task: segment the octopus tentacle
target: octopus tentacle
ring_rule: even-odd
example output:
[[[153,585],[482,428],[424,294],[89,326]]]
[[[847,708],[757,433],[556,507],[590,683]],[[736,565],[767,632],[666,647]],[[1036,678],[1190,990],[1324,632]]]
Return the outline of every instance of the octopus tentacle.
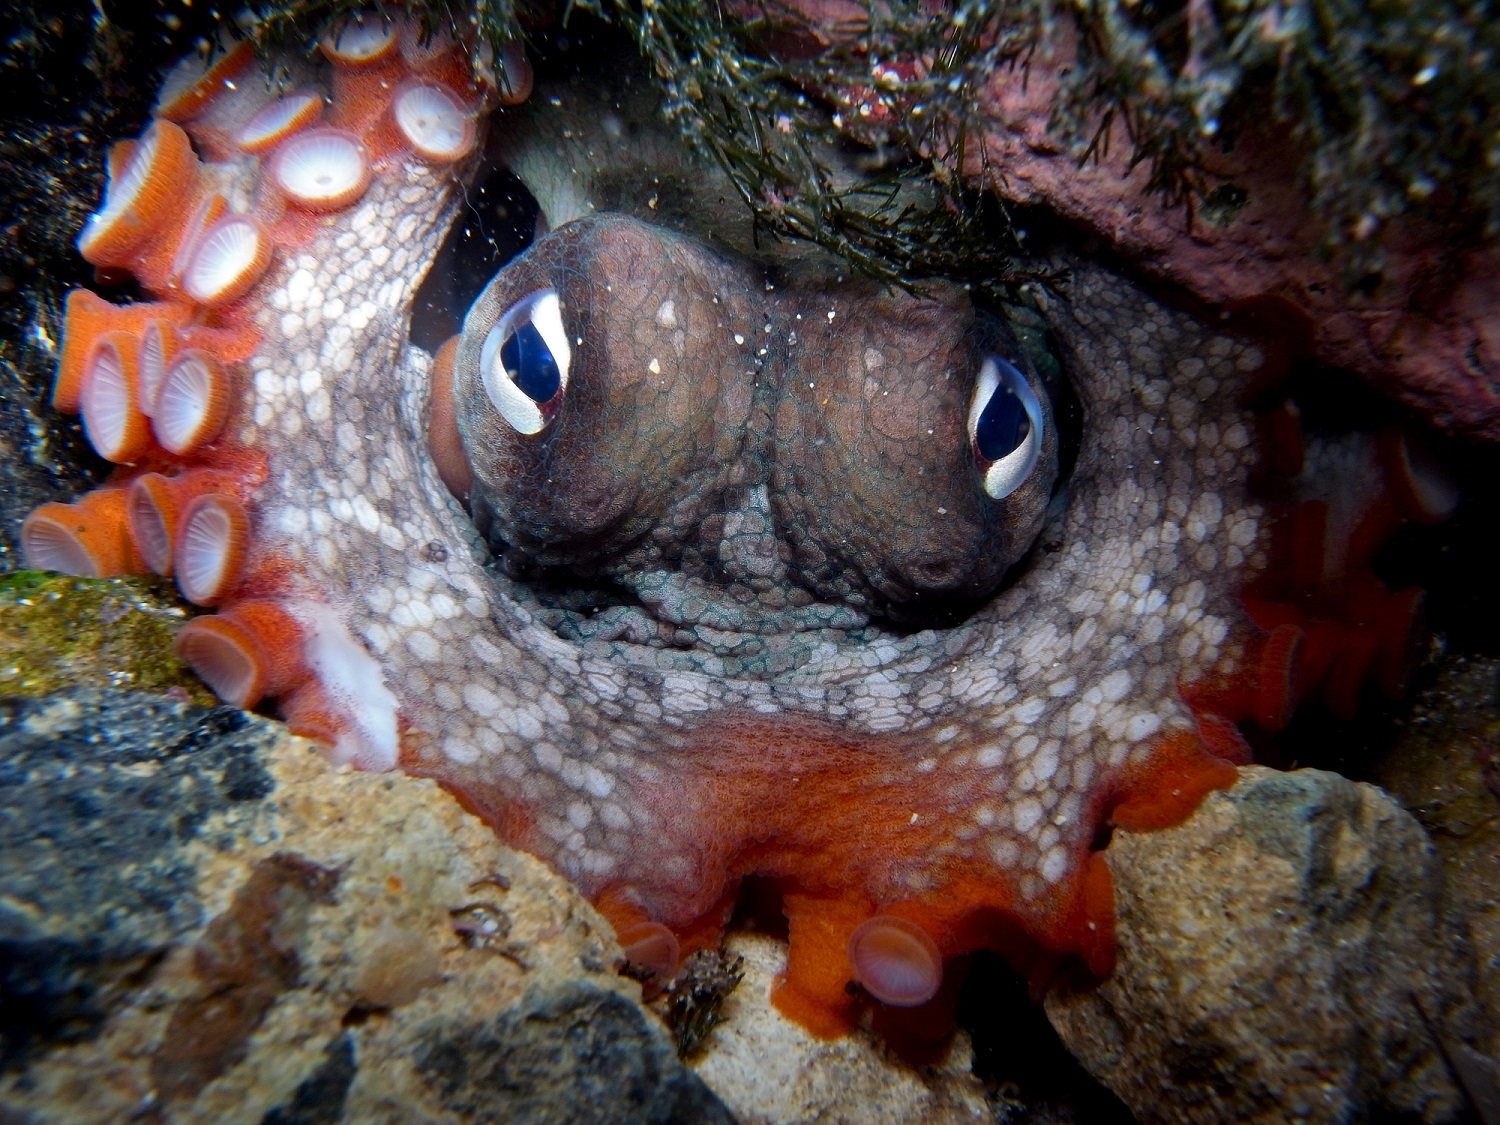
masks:
[[[273,697],[294,730],[327,740],[337,761],[437,776],[508,840],[545,858],[593,898],[643,965],[667,975],[681,956],[718,939],[743,879],[767,879],[780,893],[792,947],[776,1003],[813,1030],[845,1032],[872,999],[914,1013],[945,1004],[942,962],[974,948],[998,948],[1039,981],[1068,955],[1105,974],[1112,959],[1110,874],[1097,848],[1102,826],[1157,827],[1181,818],[1248,759],[1238,722],[1276,728],[1313,689],[1343,708],[1371,675],[1394,687],[1416,600],[1373,583],[1369,554],[1402,516],[1440,516],[1446,497],[1396,445],[1378,497],[1335,522],[1288,491],[1280,518],[1256,489],[1269,465],[1297,472],[1285,447],[1264,457],[1256,433],[1293,423],[1260,419],[1243,404],[1265,359],[1255,344],[1154,299],[1101,268],[1077,265],[1068,295],[1038,295],[1084,409],[1086,426],[1066,506],[1021,574],[959,627],[902,631],[841,625],[747,655],[638,644],[623,636],[564,641],[522,589],[487,566],[489,552],[454,495],[470,482],[450,447],[435,462],[428,433],[445,433],[454,352],[440,357],[435,421],[428,407],[434,360],[406,341],[412,296],[454,214],[488,106],[530,89],[521,64],[488,85],[459,44],[422,44],[400,25],[371,21],[324,38],[325,68],[292,66],[295,91],[332,90],[324,112],[243,76],[244,58],[179,74],[156,122],[112,160],[110,195],[79,243],[90,262],[133,271],[152,301],[118,307],[80,290],[69,298],[55,403],[88,410],[91,356],[102,346],[135,351],[135,381],[107,400],[145,440],[104,444],[122,462],[112,482],[76,503],[38,508],[22,530],[28,562],[78,573],[170,572],[189,599],[219,608],[182,629],[178,650],[226,700],[245,707]],[[896,378],[875,344],[861,354],[869,379]],[[690,314],[641,295],[662,321]]]
[[[28,518],[21,538],[33,564],[98,573],[154,571],[175,577],[188,600],[224,608],[222,623],[199,622],[184,632],[179,650],[239,703],[299,687],[298,711],[318,718],[321,735],[359,726],[365,738],[345,755],[389,768],[397,753],[394,715],[361,716],[372,700],[389,706],[373,665],[347,656],[359,649],[323,596],[305,542],[278,536],[274,524],[298,519],[266,496],[290,480],[275,458],[280,444],[331,419],[332,372],[366,350],[388,362],[401,333],[403,308],[450,216],[460,178],[454,166],[474,148],[481,108],[496,95],[468,66],[466,51],[447,39],[418,48],[414,28],[370,19],[325,40],[326,74],[281,60],[304,83],[299,93],[279,96],[264,76],[245,77],[254,57],[247,42],[234,45],[211,65],[188,59],[170,78],[155,119],[139,140],[117,147],[104,204],[79,239],[80,253],[96,266],[130,270],[153,300],[118,307],[83,289],[69,295],[55,405],[81,411],[97,451],[123,466],[105,489],[73,505],[48,505]],[[287,677],[286,652],[311,646],[345,677]],[[439,93],[440,110],[412,113],[404,101],[413,89]],[[296,410],[283,410],[278,388],[288,379],[301,391]],[[434,133],[459,139],[445,151],[435,147]],[[317,394],[321,366],[330,369],[329,387]],[[271,418],[280,421],[275,439],[263,432]],[[333,129],[317,126],[325,103]],[[373,671],[373,685],[358,682],[358,673]],[[308,331],[323,317],[329,332]]]

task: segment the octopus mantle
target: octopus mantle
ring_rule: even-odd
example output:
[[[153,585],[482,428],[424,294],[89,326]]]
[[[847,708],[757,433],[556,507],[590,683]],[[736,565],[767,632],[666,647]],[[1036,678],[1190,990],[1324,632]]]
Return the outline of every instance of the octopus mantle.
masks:
[[[95,264],[132,269],[153,301],[118,308],[84,292],[70,299],[57,404],[76,410],[121,469],[107,486],[73,505],[45,505],[27,523],[30,561],[85,573],[174,571],[187,597],[218,609],[184,628],[178,648],[225,698],[246,707],[271,696],[294,729],[326,740],[335,758],[374,771],[398,768],[440,779],[509,841],[544,858],[602,906],[634,960],[669,973],[682,953],[717,940],[742,879],[770,881],[789,921],[790,953],[779,1006],[825,1035],[850,1028],[871,997],[932,1006],[945,958],[994,947],[1038,977],[1072,954],[1102,975],[1111,965],[1111,889],[1100,851],[1106,826],[1156,827],[1178,820],[1249,757],[1235,723],[1279,727],[1308,691],[1349,706],[1370,676],[1395,686],[1415,601],[1368,578],[1368,556],[1402,513],[1371,496],[1409,498],[1392,470],[1355,504],[1328,498],[1270,508],[1251,487],[1259,475],[1327,476],[1302,450],[1292,410],[1255,417],[1244,404],[1266,376],[1257,346],[1153,298],[1100,268],[1078,265],[1066,292],[1038,297],[1086,419],[1068,502],[1024,573],[960,627],[810,647],[788,666],[736,674],[720,659],[614,641],[565,642],[504,590],[465,511],[444,486],[428,448],[430,357],[407,342],[411,303],[475,169],[475,136],[496,96],[520,91],[521,60],[499,84],[469,70],[468,50],[391,25],[350,43],[324,40],[325,63],[295,73],[321,103],[325,128],[360,151],[346,199],[315,195],[277,163],[309,121],[254,145],[272,97],[258,80],[229,82],[253,63],[239,48],[211,69],[184,63],[146,137],[116,154],[108,201],[80,244]],[[138,391],[143,371],[198,387],[173,357],[190,353],[221,376],[222,404],[191,434]],[[245,269],[212,291],[193,269],[227,219],[260,241],[219,270]],[[398,99],[415,84],[439,88],[458,114],[436,141],[415,132]],[[111,379],[126,386],[123,423],[109,413]],[[174,164],[166,188],[151,180],[168,149]],[[111,446],[115,425],[140,439]]]

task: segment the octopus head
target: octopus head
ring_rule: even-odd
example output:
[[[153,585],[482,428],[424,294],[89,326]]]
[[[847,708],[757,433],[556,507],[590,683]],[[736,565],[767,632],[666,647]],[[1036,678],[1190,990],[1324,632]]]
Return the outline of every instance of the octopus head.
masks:
[[[452,375],[457,427],[473,478],[470,500],[477,521],[514,572],[555,572],[613,582],[648,600],[666,573],[687,575],[726,603],[753,606],[737,623],[823,606],[905,622],[941,620],[991,594],[1036,541],[1058,478],[1058,444],[1049,392],[1000,320],[980,314],[952,288],[921,297],[851,283],[812,292],[770,284],[753,268],[694,241],[623,216],[606,216],[563,226],[498,274],[472,307],[461,338]]]

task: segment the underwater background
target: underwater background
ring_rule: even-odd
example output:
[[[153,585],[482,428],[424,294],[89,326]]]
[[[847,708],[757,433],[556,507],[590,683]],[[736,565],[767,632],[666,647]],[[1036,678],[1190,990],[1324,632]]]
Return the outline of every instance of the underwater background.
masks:
[[[76,578],[25,569],[21,527],[39,505],[78,498],[110,476],[76,418],[52,407],[68,291],[85,286],[120,304],[145,296],[122,270],[86,264],[75,243],[103,197],[108,145],[150,123],[163,71],[239,14],[185,4],[6,4],[0,15],[0,216],[0,807],[0,1113],[6,1120],[517,1121],[1493,1121],[1500,1112],[1500,740],[1497,593],[1490,577],[1500,430],[1492,260],[1500,215],[1498,23],[1483,5],[1225,5],[1170,5],[799,5],[479,6],[478,37],[523,35],[539,89],[604,87],[626,72],[651,120],[635,156],[589,180],[603,201],[678,229],[715,223],[681,184],[720,168],[723,247],[786,262],[788,278],[831,272],[914,288],[944,280],[1047,341],[1037,291],[1068,294],[1070,262],[1099,263],[1183,315],[1249,327],[1283,363],[1278,386],[1311,434],[1408,432],[1455,503],[1440,522],[1405,521],[1370,559],[1385,588],[1422,587],[1424,623],[1402,692],[1359,691],[1352,715],[1312,699],[1275,732],[1243,723],[1256,764],[1314,774],[1254,773],[1176,832],[1220,864],[1209,884],[1144,831],[1109,849],[1138,871],[1135,895],[1174,904],[1133,922],[1116,869],[1116,914],[1149,946],[1192,928],[1176,910],[1223,894],[1228,928],[1102,1000],[1043,990],[990,950],[975,954],[953,1008],[959,1038],[911,1051],[883,1025],[827,1041],[782,1016],[764,999],[785,958],[778,906],[741,898],[728,948],[696,952],[670,988],[621,961],[618,923],[532,855],[508,847],[431,780],[333,770],[270,716],[224,707],[176,656],[172,639],[197,612],[163,577]],[[530,243],[540,204],[512,171],[486,166],[419,302],[410,339],[434,352],[494,272]],[[357,4],[309,3],[255,9],[258,49],[296,51]],[[994,102],[996,77],[1025,73],[1038,90],[1060,37],[1074,51],[1043,106]],[[1421,322],[1386,353],[1351,329],[1412,310]],[[648,177],[659,134],[691,144],[689,163]],[[433,27],[471,34],[464,4],[432,4]],[[1305,1058],[1272,1032],[1296,1023],[1329,1054]],[[1292,934],[1274,964],[1243,953]],[[1293,1000],[1335,995],[1314,1017]],[[1075,407],[1059,429],[1097,422]]]

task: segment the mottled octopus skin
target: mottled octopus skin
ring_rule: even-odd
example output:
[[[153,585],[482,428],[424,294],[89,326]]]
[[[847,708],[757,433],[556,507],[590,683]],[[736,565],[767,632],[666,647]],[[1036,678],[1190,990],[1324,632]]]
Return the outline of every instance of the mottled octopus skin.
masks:
[[[776,1002],[811,1029],[831,1036],[852,1027],[866,1001],[850,985],[849,936],[872,916],[892,915],[928,934],[943,957],[994,947],[1036,975],[1069,954],[1106,973],[1111,959],[1109,873],[1095,847],[1106,823],[1151,827],[1180,819],[1208,789],[1229,784],[1245,749],[1233,723],[1257,717],[1274,726],[1295,698],[1296,611],[1262,623],[1279,646],[1241,608],[1241,589],[1262,580],[1266,607],[1289,597],[1267,537],[1268,511],[1250,492],[1260,456],[1244,396],[1263,360],[1256,346],[1155,300],[1101,268],[1079,264],[1064,295],[1039,296],[1086,420],[1067,505],[1020,576],[960,627],[808,647],[790,667],[727,675],[721,657],[610,641],[569,643],[541,625],[488,569],[484,543],[437,473],[427,445],[430,357],[406,342],[412,296],[456,210],[465,169],[422,163],[396,150],[380,160],[362,198],[278,238],[267,272],[241,300],[206,320],[256,337],[236,365],[236,397],[219,440],[184,460],[153,451],[118,477],[209,466],[233,477],[250,518],[249,553],[220,611],[252,604],[295,623],[264,637],[283,674],[273,690],[293,728],[327,739],[336,759],[369,769],[401,768],[440,779],[509,841],[544,858],[602,906],[629,946],[671,931],[684,950],[713,941],[742,878],[773,881],[790,924],[790,962]],[[261,162],[220,156],[215,172],[238,210],[255,197]]]
[[[481,528],[494,524],[506,554],[587,576],[608,575],[655,603],[655,616],[692,628],[705,614],[684,615],[662,599],[669,571],[686,575],[690,597],[724,603],[713,616],[719,630],[790,633],[836,620],[863,623],[867,611],[902,620],[989,594],[1032,544],[1044,520],[1057,472],[1057,434],[1044,390],[1039,403],[1037,468],[999,503],[983,491],[967,427],[976,374],[987,355],[1007,354],[1029,364],[999,321],[979,314],[956,293],[918,298],[859,283],[768,286],[762,271],[715,253],[696,241],[616,213],[575,219],[498,273],[470,310],[453,363],[453,400],[470,471],[469,503]],[[507,309],[545,290],[559,295],[571,342],[571,377],[552,420],[536,434],[520,434],[491,403],[479,373],[485,340]],[[769,663],[754,670],[761,679],[777,668]],[[794,660],[788,639],[780,659]]]

